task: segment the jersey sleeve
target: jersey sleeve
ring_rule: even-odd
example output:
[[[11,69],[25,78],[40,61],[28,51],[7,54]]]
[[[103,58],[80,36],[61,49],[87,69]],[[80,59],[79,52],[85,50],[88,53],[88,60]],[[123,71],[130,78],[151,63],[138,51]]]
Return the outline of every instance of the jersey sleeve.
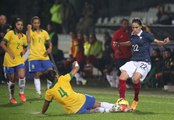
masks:
[[[50,41],[50,38],[48,32],[44,31],[45,40],[48,41]]]
[[[147,34],[146,33],[147,39],[150,43],[154,41],[155,39],[155,38],[152,34],[148,33]]]
[[[8,31],[4,37],[3,41],[8,42],[9,42],[10,39],[12,35],[12,31],[9,31],[9,33]]]
[[[68,82],[70,82],[73,77],[71,73],[69,73],[67,74],[63,76],[62,75],[62,80]]]
[[[45,100],[50,101],[52,101],[53,97],[50,93],[49,89],[48,91],[47,89],[45,96]]]

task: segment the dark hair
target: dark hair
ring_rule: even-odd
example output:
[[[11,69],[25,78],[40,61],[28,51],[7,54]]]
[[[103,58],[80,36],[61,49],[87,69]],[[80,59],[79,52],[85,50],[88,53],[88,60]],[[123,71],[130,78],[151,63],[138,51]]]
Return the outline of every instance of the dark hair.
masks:
[[[45,78],[53,82],[54,82],[56,75],[57,74],[56,71],[52,70],[50,70],[46,72],[45,71],[44,76]]]
[[[125,18],[123,18],[120,22],[121,24],[125,21],[129,23],[129,20]]]
[[[37,19],[40,21],[40,18],[38,16],[33,16],[35,17],[32,17],[31,22],[32,24],[34,20]]]
[[[12,28],[13,30],[16,29],[16,23],[20,21],[22,22],[24,21],[20,18],[15,18],[14,22],[12,24]]]
[[[142,20],[141,22],[140,18],[134,18],[132,21],[132,23],[136,23],[140,25],[141,27],[142,25]]]

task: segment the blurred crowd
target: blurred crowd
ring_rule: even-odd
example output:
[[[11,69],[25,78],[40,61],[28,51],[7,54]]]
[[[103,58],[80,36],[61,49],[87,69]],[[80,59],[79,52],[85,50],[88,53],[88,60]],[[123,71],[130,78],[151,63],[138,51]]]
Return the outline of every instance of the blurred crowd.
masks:
[[[166,6],[162,5],[161,6],[157,6],[158,10],[157,15],[157,21],[156,22],[157,24],[170,25],[172,24],[172,20],[174,19],[174,12],[171,11],[171,7],[170,6]]]

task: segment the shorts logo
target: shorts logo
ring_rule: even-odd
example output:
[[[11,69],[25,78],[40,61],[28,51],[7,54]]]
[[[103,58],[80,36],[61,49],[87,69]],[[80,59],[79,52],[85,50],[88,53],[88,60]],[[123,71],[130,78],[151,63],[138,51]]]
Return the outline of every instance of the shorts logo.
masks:
[[[31,67],[33,69],[35,69],[35,65],[33,63]]]

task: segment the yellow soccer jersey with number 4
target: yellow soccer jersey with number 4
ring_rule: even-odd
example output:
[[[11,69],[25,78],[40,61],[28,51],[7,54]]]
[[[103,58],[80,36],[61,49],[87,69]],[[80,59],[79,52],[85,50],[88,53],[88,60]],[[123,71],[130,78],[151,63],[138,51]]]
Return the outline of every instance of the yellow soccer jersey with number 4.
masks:
[[[21,52],[23,51],[23,47],[27,47],[27,42],[25,34],[21,34],[23,35],[19,38],[17,34],[15,33],[17,32],[12,30],[8,32],[7,31],[6,35],[5,35],[3,40],[7,43],[7,48],[13,55],[14,53],[15,59],[12,59],[8,53],[5,53],[4,60],[3,66],[4,65],[6,67],[12,67],[16,66],[20,64],[24,64],[24,59],[22,55],[21,57]]]
[[[47,90],[45,96],[45,100],[50,101],[55,100],[61,104],[61,105],[65,110],[68,114],[73,114],[79,111],[79,110],[83,105],[85,102],[86,98],[84,94],[82,94],[74,92],[70,83],[71,78],[72,80],[72,75],[70,74],[66,74],[65,76],[61,76],[59,77],[57,82]]]
[[[31,30],[30,33],[30,39],[31,37],[30,42],[31,40],[30,45],[30,51],[28,60],[30,61],[33,60],[48,60],[49,58],[47,54],[45,54],[46,52],[45,44],[47,41],[48,43],[50,39],[48,33],[44,30],[40,30],[40,32],[39,33],[33,30]]]

